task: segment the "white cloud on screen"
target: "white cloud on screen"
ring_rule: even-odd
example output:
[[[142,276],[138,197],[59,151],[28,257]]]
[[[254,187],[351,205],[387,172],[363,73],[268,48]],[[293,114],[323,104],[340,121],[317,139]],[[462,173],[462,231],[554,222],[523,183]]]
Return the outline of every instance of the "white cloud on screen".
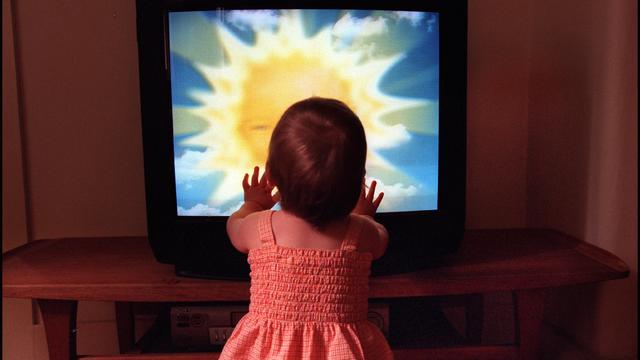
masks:
[[[222,209],[205,204],[197,204],[192,207],[188,209],[178,206],[178,215],[181,216],[227,216],[238,210],[244,202],[240,200],[238,203],[230,206],[226,209]]]
[[[234,11],[229,11],[225,17],[225,21],[233,25],[242,30],[246,30],[250,29],[255,30],[270,30],[276,28],[280,19],[279,18],[279,14],[274,10],[232,10]]]
[[[418,187],[411,185],[406,185],[402,183],[390,184],[384,184],[381,180],[371,177],[367,177],[365,180],[366,185],[370,187],[373,180],[377,181],[375,192],[376,198],[380,192],[384,192],[384,196],[378,211],[390,211],[398,209],[402,203],[406,201],[407,198],[417,194],[418,192]]]
[[[361,37],[369,36],[383,33],[387,31],[386,20],[381,17],[373,18],[373,17],[357,18],[353,17],[348,13],[340,18],[334,25],[332,29],[332,35],[343,39],[344,40],[349,40],[355,38],[356,36]]]
[[[192,181],[194,181],[209,175],[212,171],[200,169],[198,166],[207,153],[206,152],[202,152],[190,150],[186,150],[182,156],[174,159],[175,172],[176,178],[176,184],[187,184]]]
[[[394,14],[399,20],[406,20],[410,22],[413,27],[418,26],[423,19],[425,14],[421,12],[403,11],[395,11]]]
[[[371,183],[374,179],[377,183],[375,193],[384,192],[385,196],[396,197],[403,197],[415,195],[419,189],[413,185],[409,185],[405,186],[403,183],[389,184],[384,184],[381,180],[369,177],[368,177],[365,182],[370,188]]]
[[[198,204],[188,209],[178,206],[178,215],[183,216],[220,216],[227,215],[220,209],[203,204]]]

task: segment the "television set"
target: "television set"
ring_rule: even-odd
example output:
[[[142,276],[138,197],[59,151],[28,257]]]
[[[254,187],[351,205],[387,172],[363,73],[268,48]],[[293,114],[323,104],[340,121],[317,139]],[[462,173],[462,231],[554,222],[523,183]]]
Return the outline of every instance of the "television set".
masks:
[[[375,218],[388,229],[390,236],[387,253],[372,264],[372,276],[402,273],[426,268],[457,249],[464,232],[465,196],[467,2],[454,0],[398,1],[380,5],[359,1],[289,3],[270,0],[256,3],[233,1],[137,0],[137,27],[148,238],[157,261],[175,265],[177,275],[221,279],[248,279],[249,271],[246,255],[238,252],[229,241],[225,228],[227,217],[242,204],[242,177],[257,165],[264,169],[270,133],[287,106],[310,96],[340,98],[358,114],[364,126],[368,145],[366,182],[377,181],[385,196]]]

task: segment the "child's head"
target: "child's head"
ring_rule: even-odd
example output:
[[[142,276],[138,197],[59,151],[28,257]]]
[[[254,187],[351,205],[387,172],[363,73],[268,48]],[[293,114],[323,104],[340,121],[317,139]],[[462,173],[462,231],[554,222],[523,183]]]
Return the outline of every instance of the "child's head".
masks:
[[[346,105],[339,100],[316,97],[296,102],[286,110],[273,131],[269,147],[269,153],[266,167],[270,179],[278,188],[281,198],[281,207],[320,228],[332,221],[345,217],[351,212],[357,203],[363,182],[367,149],[364,129],[357,115]]]

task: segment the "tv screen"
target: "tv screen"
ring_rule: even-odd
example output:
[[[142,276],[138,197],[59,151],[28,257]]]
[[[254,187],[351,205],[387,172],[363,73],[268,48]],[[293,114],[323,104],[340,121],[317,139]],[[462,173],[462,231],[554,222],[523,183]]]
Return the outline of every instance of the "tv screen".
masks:
[[[376,7],[361,1],[299,3],[293,8],[284,2],[268,1],[259,4],[190,0],[137,0],[138,45],[148,231],[149,242],[158,261],[175,265],[178,274],[187,276],[248,279],[247,257],[234,249],[225,232],[226,219],[242,204],[242,177],[256,165],[264,169],[271,132],[288,105],[311,96],[337,98],[349,105],[360,118],[364,126],[368,144],[366,183],[376,180],[385,197],[375,218],[389,229],[390,239],[386,254],[372,265],[373,276],[417,270],[435,264],[442,255],[456,251],[464,230],[466,137],[466,77],[467,1],[429,0],[413,3],[400,1]]]
[[[280,116],[290,104],[311,96],[337,98],[348,104],[361,119],[367,136],[368,149],[366,183],[377,180],[378,190],[386,193],[379,212],[425,211],[438,209],[439,13],[418,11],[309,9],[272,9],[228,10],[219,9],[199,11],[168,11],[169,53],[177,216],[228,216],[241,206],[243,199],[241,178],[256,165],[264,169],[270,135]]]

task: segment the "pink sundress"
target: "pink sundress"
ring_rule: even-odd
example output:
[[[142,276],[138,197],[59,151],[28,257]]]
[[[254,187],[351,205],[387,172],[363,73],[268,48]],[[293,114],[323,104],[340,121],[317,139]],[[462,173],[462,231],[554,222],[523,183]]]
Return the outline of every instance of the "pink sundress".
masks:
[[[368,302],[368,283],[372,257],[370,253],[361,253],[356,250],[358,236],[363,222],[351,219],[347,233],[340,248],[335,250],[321,250],[283,247],[276,244],[271,224],[273,211],[265,211],[260,216],[258,234],[262,243],[261,247],[249,251],[248,258],[251,270],[251,291],[249,311],[238,323],[220,355],[219,360],[326,360],[361,360],[393,359],[393,355],[381,331],[367,320]]]

